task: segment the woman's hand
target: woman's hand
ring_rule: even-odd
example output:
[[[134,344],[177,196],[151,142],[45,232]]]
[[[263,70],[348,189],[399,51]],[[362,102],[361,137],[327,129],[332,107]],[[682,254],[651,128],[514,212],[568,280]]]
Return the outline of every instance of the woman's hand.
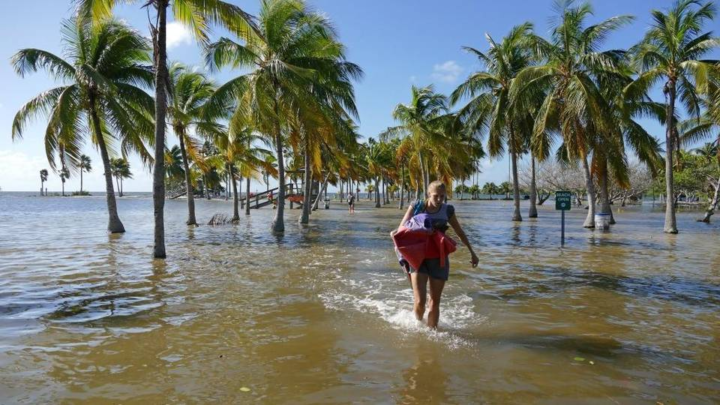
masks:
[[[479,259],[477,255],[473,252],[471,252],[471,263],[473,268],[475,268],[477,267],[479,263]]]

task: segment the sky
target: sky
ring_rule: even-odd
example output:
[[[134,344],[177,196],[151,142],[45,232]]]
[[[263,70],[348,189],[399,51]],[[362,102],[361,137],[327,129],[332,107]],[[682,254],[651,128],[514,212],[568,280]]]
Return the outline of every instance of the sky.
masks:
[[[387,127],[396,125],[390,114],[397,104],[409,102],[411,86],[434,85],[436,91],[448,94],[471,73],[482,68],[477,59],[462,51],[462,46],[471,46],[483,50],[487,49],[486,32],[498,41],[515,25],[528,21],[533,23],[537,33],[546,37],[553,8],[553,0],[444,0],[308,0],[312,8],[329,16],[347,49],[348,59],[362,67],[366,75],[355,87],[360,119],[360,132],[365,138],[375,137]],[[12,118],[22,105],[40,93],[57,85],[43,70],[21,78],[11,69],[10,58],[21,48],[38,48],[62,55],[63,50],[60,34],[61,21],[73,15],[73,0],[28,0],[7,2],[0,20],[0,178],[0,187],[5,191],[36,191],[39,187],[39,169],[48,168],[42,138],[47,120],[41,116],[27,127],[22,140],[11,140]],[[597,0],[592,2],[595,12],[589,24],[617,15],[626,14],[637,16],[634,23],[615,32],[606,40],[605,49],[628,48],[640,40],[649,24],[651,9],[663,9],[672,5],[670,0]],[[204,69],[201,50],[187,30],[172,20],[168,26],[168,59]],[[147,192],[152,191],[152,176],[136,156],[130,156],[130,163],[134,178],[124,182],[124,191]],[[140,2],[115,8],[116,15],[142,33],[147,35],[148,17]],[[508,158],[483,160],[479,183],[492,182],[499,183],[508,180]],[[84,175],[84,189],[92,191],[104,191],[102,164],[98,151],[88,143],[85,152],[93,160],[93,171]],[[653,121],[640,121],[649,132],[660,139],[664,139],[664,128]],[[260,3],[256,0],[230,0],[252,14],[256,14]],[[211,76],[220,84],[242,72],[226,70]],[[60,191],[61,182],[57,174],[51,173],[46,187],[51,191]],[[79,175],[66,182],[66,191],[79,190]],[[168,136],[168,145],[178,144],[171,132]],[[264,189],[264,185],[255,182],[251,189]],[[222,32],[215,28],[212,37],[217,39]]]

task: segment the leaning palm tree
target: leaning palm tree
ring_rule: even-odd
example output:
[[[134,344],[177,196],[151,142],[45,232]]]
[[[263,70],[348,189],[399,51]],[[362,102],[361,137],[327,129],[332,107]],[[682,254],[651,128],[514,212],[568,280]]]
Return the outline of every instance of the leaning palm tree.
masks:
[[[575,4],[574,0],[565,0],[557,3],[558,16],[551,30],[550,41],[537,37],[533,39],[536,49],[545,60],[543,64],[522,69],[513,82],[510,97],[516,102],[531,93],[542,93],[544,98],[537,112],[531,143],[535,153],[539,158],[548,156],[552,143],[548,134],[558,132],[563,140],[558,155],[568,161],[580,161],[584,172],[588,196],[588,214],[583,226],[587,228],[594,228],[595,201],[595,190],[592,173],[588,160],[597,144],[597,137],[607,136],[613,139],[620,139],[619,131],[613,119],[612,109],[601,93],[597,80],[598,75],[616,73],[620,57],[616,51],[599,52],[600,45],[609,33],[632,21],[631,16],[617,16],[587,27],[586,20],[594,12],[589,3]]]
[[[155,222],[154,231],[154,258],[166,258],[164,231],[165,169],[164,163],[167,102],[169,75],[167,64],[167,10],[171,3],[174,19],[191,28],[192,34],[205,46],[209,41],[208,32],[210,23],[218,24],[238,35],[243,35],[253,30],[252,17],[236,6],[220,0],[143,0],[143,7],[153,7],[156,11],[155,21],[150,23],[150,29],[153,45],[155,80],[155,163],[153,173],[153,197]],[[75,0],[78,6],[78,13],[81,17],[91,20],[96,24],[110,16],[115,4],[131,2],[131,0]]]
[[[41,169],[40,172],[41,185],[40,194],[42,197],[44,194],[44,183],[48,180],[48,176],[49,174],[47,169]]]
[[[80,187],[80,192],[82,195],[83,189],[83,172],[89,172],[92,170],[91,161],[90,157],[84,154],[80,156],[80,162],[79,166],[80,174],[80,178],[81,182]]]
[[[214,98],[216,103],[223,105],[230,99],[245,98],[250,102],[238,104],[238,108],[246,109],[243,115],[250,116],[255,129],[270,138],[276,148],[279,185],[277,210],[272,225],[273,232],[284,232],[285,167],[283,149],[286,137],[300,139],[299,132],[309,128],[308,118],[328,99],[332,99],[345,83],[338,82],[338,77],[357,77],[361,74],[356,66],[346,62],[341,62],[344,52],[329,21],[322,14],[310,12],[303,0],[263,0],[258,23],[260,32],[247,31],[237,34],[244,45],[224,37],[209,46],[206,62],[214,69],[225,66],[251,68],[251,72],[235,78],[219,87]],[[339,99],[345,108],[352,107],[350,99]]]
[[[512,82],[520,71],[531,64],[532,26],[529,22],[513,28],[498,45],[490,35],[485,35],[491,47],[486,54],[469,46],[464,49],[476,55],[487,70],[474,73],[451,94],[450,101],[454,104],[467,95],[472,99],[460,112],[460,117],[466,117],[468,130],[479,134],[485,127],[489,128],[488,150],[491,157],[502,156],[506,144],[511,158],[514,201],[513,221],[521,221],[518,171],[517,160],[523,149],[523,128],[519,123],[526,115],[524,109],[514,110],[517,104],[512,104],[509,95]]]
[[[664,232],[674,234],[678,233],[675,211],[673,179],[673,153],[680,148],[676,125],[676,105],[678,94],[682,104],[690,114],[696,116],[700,116],[700,106],[697,88],[702,88],[707,85],[712,70],[716,68],[717,61],[702,60],[701,58],[720,45],[720,41],[709,32],[702,33],[704,23],[714,20],[716,11],[712,2],[703,3],[697,0],[677,0],[667,12],[652,10],[653,22],[642,41],[631,49],[636,67],[640,71],[639,78],[624,89],[627,95],[634,98],[647,93],[650,88],[660,80],[664,80],[663,90],[666,106],[665,169],[666,191],[667,199]]]
[[[37,49],[23,49],[13,56],[12,62],[17,73],[22,76],[40,69],[45,69],[64,84],[41,94],[23,106],[15,116],[12,133],[14,139],[22,137],[27,120],[38,114],[46,114],[49,119],[45,134],[45,147],[48,160],[52,168],[56,169],[55,154],[59,155],[63,167],[74,170],[80,165],[81,147],[86,139],[90,139],[98,148],[103,162],[109,218],[108,229],[111,233],[123,233],[125,229],[118,215],[110,167],[110,153],[117,142],[124,156],[135,151],[146,162],[153,160],[145,148],[145,142],[152,142],[152,121],[149,114],[153,107],[153,99],[140,87],[152,85],[152,69],[144,64],[150,60],[148,42],[138,33],[118,21],[108,20],[95,28],[79,20],[70,20],[63,23],[62,37],[66,47],[67,60],[49,52]]]

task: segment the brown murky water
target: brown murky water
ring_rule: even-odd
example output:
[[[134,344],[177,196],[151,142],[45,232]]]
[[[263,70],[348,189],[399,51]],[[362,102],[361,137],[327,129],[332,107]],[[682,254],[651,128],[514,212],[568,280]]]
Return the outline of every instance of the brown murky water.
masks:
[[[452,256],[451,278],[445,291],[439,332],[430,332],[412,320],[410,287],[398,267],[387,235],[401,217],[396,208],[373,209],[363,201],[355,215],[348,215],[343,204],[312,214],[312,225],[304,229],[295,224],[298,211],[289,212],[285,237],[273,237],[267,229],[273,210],[254,211],[237,226],[186,228],[184,201],[167,202],[168,261],[151,261],[152,203],[148,198],[120,199],[120,212],[128,233],[109,237],[104,231],[106,217],[103,198],[39,198],[5,193],[0,196],[0,403],[395,403],[665,403],[719,403],[720,395],[720,226],[695,223],[696,213],[678,215],[681,235],[662,235],[662,213],[631,208],[615,214],[619,223],[608,233],[580,229],[584,211],[570,211],[566,248],[559,249],[559,216],[549,207],[542,207],[539,220],[527,220],[517,226],[509,221],[511,205],[505,202],[456,202],[458,215],[481,256],[480,269],[471,269],[465,248]],[[227,201],[198,201],[198,217],[206,222],[214,212],[231,212]]]

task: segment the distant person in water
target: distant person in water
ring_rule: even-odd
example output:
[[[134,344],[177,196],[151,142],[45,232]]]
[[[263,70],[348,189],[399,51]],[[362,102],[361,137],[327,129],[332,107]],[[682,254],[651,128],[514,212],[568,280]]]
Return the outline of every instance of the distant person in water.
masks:
[[[349,211],[350,213],[354,213],[355,209],[355,198],[354,194],[351,193],[348,200],[349,207]]]
[[[440,258],[428,258],[424,260],[418,269],[409,268],[414,297],[414,312],[417,320],[423,320],[425,312],[427,296],[427,287],[429,283],[430,297],[427,325],[431,328],[437,328],[440,312],[439,306],[444,285],[449,277],[449,258],[445,257],[445,267],[440,266]],[[436,231],[444,233],[449,227],[453,229],[462,242],[470,250],[472,267],[477,267],[479,260],[459,223],[453,206],[446,204],[446,185],[440,181],[435,181],[429,184],[426,200],[419,200],[409,206],[399,225],[403,226],[411,217],[421,213],[427,214],[432,220],[433,227]],[[397,230],[391,231],[391,236],[395,234]]]

